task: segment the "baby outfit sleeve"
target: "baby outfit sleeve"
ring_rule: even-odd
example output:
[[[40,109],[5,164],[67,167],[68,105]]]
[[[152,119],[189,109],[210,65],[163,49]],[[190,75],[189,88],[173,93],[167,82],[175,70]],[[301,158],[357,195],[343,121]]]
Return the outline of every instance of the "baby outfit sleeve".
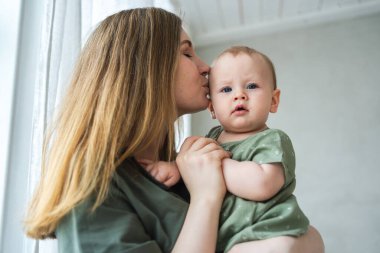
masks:
[[[281,163],[284,169],[285,177],[285,181],[284,188],[288,185],[294,180],[295,176],[295,153],[290,139],[287,134],[280,130],[274,129],[270,129],[258,134],[256,138],[255,137],[256,143],[251,146],[249,150],[250,154],[249,155],[252,160],[259,164]]]

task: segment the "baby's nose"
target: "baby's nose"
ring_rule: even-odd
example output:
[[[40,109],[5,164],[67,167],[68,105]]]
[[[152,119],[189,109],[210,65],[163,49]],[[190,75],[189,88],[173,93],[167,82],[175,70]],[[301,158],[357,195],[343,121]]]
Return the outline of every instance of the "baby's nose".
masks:
[[[235,96],[234,99],[235,101],[240,100],[246,100],[247,98],[246,94],[242,92],[238,92]]]

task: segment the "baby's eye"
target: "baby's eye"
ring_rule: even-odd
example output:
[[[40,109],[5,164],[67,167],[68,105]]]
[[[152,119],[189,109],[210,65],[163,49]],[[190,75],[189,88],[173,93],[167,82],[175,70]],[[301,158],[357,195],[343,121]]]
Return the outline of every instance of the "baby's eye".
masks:
[[[221,92],[226,93],[233,91],[232,90],[232,88],[230,87],[225,87],[221,89]]]
[[[247,89],[253,89],[257,88],[257,84],[253,83],[251,83],[247,85]]]

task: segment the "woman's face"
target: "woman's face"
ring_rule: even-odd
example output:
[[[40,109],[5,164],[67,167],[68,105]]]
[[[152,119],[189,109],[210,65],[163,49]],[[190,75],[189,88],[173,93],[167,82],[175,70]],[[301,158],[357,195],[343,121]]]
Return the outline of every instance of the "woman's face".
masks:
[[[187,34],[182,30],[181,34],[180,51],[179,61],[175,81],[175,97],[177,109],[179,116],[184,114],[197,112],[206,109],[209,102],[206,96],[209,92],[207,75],[210,69],[210,67],[206,64],[196,55],[192,46],[192,43]]]

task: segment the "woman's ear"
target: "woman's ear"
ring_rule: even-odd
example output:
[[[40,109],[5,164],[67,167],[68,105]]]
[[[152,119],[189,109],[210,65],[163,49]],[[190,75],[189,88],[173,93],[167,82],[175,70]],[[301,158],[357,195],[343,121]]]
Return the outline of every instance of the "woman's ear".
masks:
[[[210,111],[212,119],[216,119],[215,111],[214,110],[212,104],[212,102],[210,101],[208,106],[208,110]]]
[[[279,105],[280,99],[280,93],[281,93],[279,89],[275,89],[274,91],[273,89],[272,96],[272,101],[270,111],[272,113],[276,113]]]

